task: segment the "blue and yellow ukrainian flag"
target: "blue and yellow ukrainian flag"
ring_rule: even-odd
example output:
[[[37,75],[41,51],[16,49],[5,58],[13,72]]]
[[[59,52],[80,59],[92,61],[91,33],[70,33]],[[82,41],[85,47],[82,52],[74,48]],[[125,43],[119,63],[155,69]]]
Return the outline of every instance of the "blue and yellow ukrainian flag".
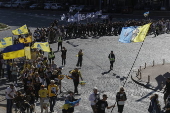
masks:
[[[136,27],[132,26],[128,27],[123,27],[120,35],[119,41],[125,43],[131,43],[132,35],[133,35],[133,31],[134,31]]]
[[[48,42],[43,42],[45,43],[39,42],[35,42],[32,48],[36,48],[41,49],[41,50],[46,52],[50,52],[50,47]]]
[[[15,30],[12,30],[13,35],[17,35],[26,34],[30,33],[28,31],[28,29],[26,25],[23,25],[23,26]]]
[[[12,45],[7,47],[2,51],[3,57],[3,59],[12,59],[20,57],[24,57],[25,55],[24,44],[23,43],[19,43],[19,44]]]
[[[149,14],[149,10],[148,12],[145,12],[144,15],[146,18]]]
[[[133,42],[143,42],[147,34],[150,27],[151,23],[147,23],[149,24],[146,24],[142,26],[140,26],[133,31],[133,35],[134,37],[132,39]]]
[[[6,37],[0,40],[0,48],[4,48],[13,44],[12,41],[12,37]]]

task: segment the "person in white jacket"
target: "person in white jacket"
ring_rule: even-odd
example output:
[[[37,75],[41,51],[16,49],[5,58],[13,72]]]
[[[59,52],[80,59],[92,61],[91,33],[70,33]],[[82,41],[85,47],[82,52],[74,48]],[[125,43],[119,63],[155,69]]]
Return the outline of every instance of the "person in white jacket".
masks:
[[[91,107],[93,111],[93,113],[97,113],[96,107],[96,103],[100,100],[100,95],[98,91],[97,87],[94,87],[93,89],[93,93],[91,95],[90,93],[89,100],[91,103]]]

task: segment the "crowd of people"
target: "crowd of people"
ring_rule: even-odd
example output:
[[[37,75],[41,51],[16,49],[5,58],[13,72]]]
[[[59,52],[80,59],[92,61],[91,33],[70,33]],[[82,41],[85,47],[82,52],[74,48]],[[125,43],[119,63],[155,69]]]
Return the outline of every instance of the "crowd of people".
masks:
[[[61,37],[60,36],[64,39],[81,38],[93,37],[97,36],[101,37],[102,36],[116,36],[120,35],[122,28],[122,27],[137,26],[141,26],[149,23],[150,22],[152,23],[148,32],[148,35],[153,34],[154,34],[155,37],[161,34],[168,33],[169,33],[170,29],[170,21],[165,19],[155,20],[149,19],[151,20],[136,20],[118,21],[112,22],[112,18],[109,18],[108,21],[100,22],[81,23],[79,22],[71,23],[64,25],[58,25],[58,21],[56,19],[49,27],[45,28],[38,28],[34,31],[33,35],[37,42],[38,41],[49,41],[49,43],[52,43],[57,41],[57,37]]]
[[[74,86],[74,92],[70,91],[67,92],[68,94],[65,99],[65,103],[63,103],[62,110],[63,113],[74,113],[74,108],[81,100],[81,98],[77,99],[73,98],[75,94],[79,94],[78,89],[78,85],[83,81],[83,77],[80,72],[79,68],[75,68],[75,69],[69,72],[70,76],[62,74],[62,67],[57,66],[54,61],[55,59],[55,51],[53,51],[51,47],[50,50],[51,52],[48,53],[48,57],[45,56],[43,50],[33,49],[31,50],[35,52],[35,58],[31,60],[24,60],[23,64],[19,64],[13,60],[5,60],[1,59],[1,71],[0,76],[4,77],[6,71],[8,81],[15,83],[10,85],[6,90],[7,108],[7,113],[12,113],[13,102],[17,103],[16,104],[16,108],[22,112],[26,110],[31,113],[35,112],[35,103],[39,101],[40,105],[41,113],[45,112],[46,113],[50,110],[50,112],[54,112],[54,107],[57,100],[58,94],[62,93],[62,79],[65,77],[73,80]],[[82,24],[76,23],[65,25],[58,25],[58,21],[55,20],[48,28],[37,28],[32,35],[33,35],[34,39],[32,43],[37,42],[43,42],[48,41],[49,43],[58,42],[58,51],[61,51],[62,66],[66,66],[66,57],[67,49],[62,45],[63,39],[69,39],[77,37],[92,36],[120,35],[122,27],[129,26],[140,26],[152,21],[153,22],[149,31],[150,33],[153,32],[156,36],[162,33],[168,33],[170,28],[169,24],[169,20],[163,20],[156,21],[150,20],[138,21],[134,20],[123,22],[110,22],[111,20],[107,23],[92,23]],[[93,113],[105,113],[105,109],[114,108],[117,102],[118,109],[118,113],[122,113],[123,111],[124,105],[127,98],[125,91],[123,87],[121,87],[119,92],[117,92],[116,98],[116,102],[114,105],[108,106],[107,99],[108,98],[106,94],[102,94],[103,99],[100,99],[100,94],[97,87],[94,87],[93,92],[89,97],[89,101],[91,102],[91,106]],[[165,90],[165,94],[164,98],[166,107],[165,106],[166,113],[170,113],[170,105],[169,101],[170,96],[168,96],[170,93],[170,78],[168,78]],[[156,94],[151,97],[151,103],[148,111],[151,113],[157,109],[159,109],[156,111],[161,111],[158,100],[158,95]],[[78,60],[76,66],[81,68],[83,59],[83,51],[79,49],[78,56]],[[108,57],[110,61],[110,69],[113,69],[113,64],[115,61],[115,56],[112,50]],[[23,85],[23,91],[17,91],[18,81],[21,81]],[[19,43],[16,38],[15,40],[18,44]],[[160,112],[153,112],[158,113]]]

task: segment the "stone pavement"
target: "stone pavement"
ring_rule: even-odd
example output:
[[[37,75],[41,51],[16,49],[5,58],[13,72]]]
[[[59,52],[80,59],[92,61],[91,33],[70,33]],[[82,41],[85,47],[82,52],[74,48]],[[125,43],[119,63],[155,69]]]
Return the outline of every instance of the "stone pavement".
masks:
[[[108,101],[109,105],[115,104],[116,93],[119,89],[124,83],[126,79],[127,79],[125,89],[128,99],[125,105],[123,113],[146,113],[150,102],[149,97],[156,92],[159,96],[160,104],[164,107],[163,98],[163,94],[144,87],[133,82],[130,77],[128,79],[127,75],[135,59],[141,45],[141,43],[132,43],[126,44],[118,42],[119,36],[104,36],[102,37],[90,37],[87,39],[82,39],[80,38],[68,40],[70,42],[64,41],[63,46],[67,47],[67,61],[66,65],[63,70],[63,74],[69,74],[69,71],[76,67],[77,58],[76,56],[79,49],[83,49],[84,56],[83,57],[83,65],[81,69],[82,74],[83,78],[86,83],[85,87],[78,86],[78,89],[81,94],[82,99],[79,105],[75,109],[75,113],[90,113],[92,112],[90,104],[88,97],[91,93],[94,86],[97,86],[101,93],[101,95],[105,93],[109,96]],[[139,66],[145,63],[149,64],[153,58],[157,63],[160,59],[161,62],[157,64],[161,64],[162,59],[166,59],[166,62],[170,62],[169,56],[170,52],[170,47],[168,42],[170,41],[170,34],[164,34],[157,37],[151,38],[154,36],[147,36],[138,58],[135,63],[134,68],[139,68]],[[12,11],[8,11],[0,10],[0,14],[2,18],[0,18],[1,22],[9,25],[11,28],[5,31],[1,31],[0,36],[1,38],[12,35],[11,30],[15,29],[22,25],[27,24],[31,30],[34,30],[37,26],[41,27],[49,25],[57,16],[53,16],[45,17],[47,15],[39,15],[31,14],[35,11],[30,11],[30,14],[25,14],[11,10]],[[114,69],[109,72],[109,64],[108,55],[112,49],[115,54],[116,58],[116,62],[114,64]],[[73,90],[73,81],[65,78],[62,81],[63,91],[68,90]],[[60,108],[64,102],[61,98],[57,102],[55,108],[55,113],[62,113]],[[7,82],[0,84],[0,96],[4,97],[4,89],[10,84]],[[61,52],[55,53],[56,57],[55,62],[58,66],[61,66]],[[6,101],[2,101],[0,104],[0,113],[5,113],[5,109]],[[55,43],[50,45],[54,51],[57,50],[57,44]],[[36,103],[37,112],[39,113],[40,110],[39,103]],[[112,113],[117,113],[117,107],[115,107]],[[106,113],[110,113],[111,109],[106,111]],[[121,16],[120,18],[126,19]],[[76,98],[80,98],[78,95]],[[114,17],[118,20],[119,18]],[[4,79],[0,81],[5,81]]]
[[[132,76],[132,80],[141,85],[147,88],[151,89],[155,91],[162,92],[164,91],[163,87],[165,86],[167,76],[168,77],[170,77],[170,64],[168,63],[166,64],[161,64],[149,66],[145,68],[145,67],[141,69],[141,71],[138,72],[136,69],[136,74],[133,74]],[[140,66],[139,69],[140,70]]]

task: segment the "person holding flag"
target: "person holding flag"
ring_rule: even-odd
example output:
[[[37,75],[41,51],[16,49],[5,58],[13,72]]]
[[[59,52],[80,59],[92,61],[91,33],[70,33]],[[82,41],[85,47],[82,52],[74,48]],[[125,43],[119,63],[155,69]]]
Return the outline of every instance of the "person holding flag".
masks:
[[[74,93],[77,93],[78,95],[78,87],[79,83],[79,79],[80,77],[83,82],[83,79],[81,75],[81,73],[78,69],[78,68],[73,69],[75,70],[70,71],[70,75],[71,74],[73,78],[74,88]]]
[[[65,104],[63,106],[62,113],[73,113],[74,111],[74,107],[78,105],[80,100],[81,100],[81,98],[79,99],[75,99],[74,97],[74,93],[71,91],[69,91],[69,95],[66,97]]]

